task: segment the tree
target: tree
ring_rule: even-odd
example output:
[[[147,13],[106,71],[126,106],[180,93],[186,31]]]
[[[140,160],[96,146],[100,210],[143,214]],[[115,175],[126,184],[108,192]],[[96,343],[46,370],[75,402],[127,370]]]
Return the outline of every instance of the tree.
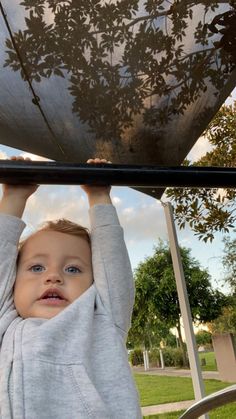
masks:
[[[228,306],[223,308],[222,314],[216,319],[207,325],[209,329],[212,334],[223,333],[231,333],[235,334],[236,332],[236,306],[235,301],[232,300],[231,304]]]
[[[138,332],[141,340],[146,344],[145,336],[149,336],[150,343],[152,341],[152,333],[157,333],[157,328],[161,321],[167,328],[176,327],[178,331],[180,346],[184,354],[184,346],[181,332],[180,317],[180,310],[171,256],[170,251],[166,244],[160,243],[155,247],[153,256],[146,258],[144,262],[140,263],[135,272],[136,298],[133,315],[133,324],[130,331],[129,337]],[[208,272],[200,267],[199,263],[190,255],[190,249],[180,248],[185,278],[189,296],[192,316],[192,320],[202,323],[208,322],[216,318],[221,314],[222,308],[226,303],[226,297],[219,291],[212,288]]]
[[[223,240],[225,245],[224,250],[223,264],[227,272],[225,279],[228,283],[231,288],[232,291],[234,296],[236,296],[236,238],[231,239],[230,237],[226,236]],[[236,230],[233,231],[236,232]]]
[[[140,293],[136,291],[136,300],[133,312],[132,322],[132,326],[129,332],[127,342],[127,348],[141,347],[140,346],[144,349],[151,349],[154,347],[159,347],[162,340],[169,337],[169,330],[171,326],[164,320],[159,317],[156,312],[155,307],[152,301],[149,301],[149,304],[143,304],[140,300],[140,305],[137,304],[137,294]]]
[[[209,332],[205,330],[201,330],[195,335],[196,339],[196,342],[198,346],[211,345],[212,345],[212,333]]]
[[[224,308],[222,314],[208,326],[212,333],[223,333],[227,332],[232,333],[236,333],[236,239],[226,236],[223,240],[225,244],[224,251],[223,262],[226,273],[224,280],[229,286],[231,291],[231,295],[228,299],[228,306]]]
[[[212,241],[214,237],[214,233],[218,231],[227,233],[234,228],[236,219],[236,189],[219,189],[215,188],[211,189],[203,188],[199,189],[195,188],[171,188],[166,191],[167,196],[171,199],[174,207],[175,217],[180,228],[184,228],[187,222],[199,239]],[[204,134],[212,146],[212,150],[199,160],[191,164],[195,166],[211,166],[236,167],[236,101],[234,104],[229,106],[224,105],[209,124]],[[189,166],[190,162],[186,160],[183,164]]]

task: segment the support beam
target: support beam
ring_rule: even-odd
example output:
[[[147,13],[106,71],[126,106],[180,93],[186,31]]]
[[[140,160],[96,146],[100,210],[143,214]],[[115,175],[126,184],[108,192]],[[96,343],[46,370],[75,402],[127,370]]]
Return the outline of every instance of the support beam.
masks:
[[[145,188],[150,189],[150,194],[155,193],[155,188],[176,187],[204,187],[211,188],[215,187],[228,188],[234,188],[236,185],[236,168],[210,167],[170,167],[148,166],[119,165],[115,164],[103,165],[76,164],[72,163],[54,162],[38,162],[0,160],[0,183],[6,183],[19,184],[26,183],[72,185],[88,184],[93,183],[99,185],[110,184],[116,186],[127,186],[137,188]]]
[[[190,366],[195,398],[197,401],[202,399],[205,395],[204,383],[203,380],[195,337],[193,327],[190,307],[186,285],[182,263],[175,226],[174,221],[173,212],[171,204],[167,202],[163,204],[166,220],[168,232],[170,247],[172,259],[176,282],[181,314],[183,321],[185,334]],[[209,419],[209,417],[206,413],[202,418]]]

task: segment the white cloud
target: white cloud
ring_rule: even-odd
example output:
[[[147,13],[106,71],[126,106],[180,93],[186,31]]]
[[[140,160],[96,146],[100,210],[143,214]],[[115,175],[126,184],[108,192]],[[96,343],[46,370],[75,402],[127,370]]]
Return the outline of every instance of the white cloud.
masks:
[[[185,247],[183,246],[187,247],[185,246],[191,247],[191,237],[186,237],[179,240],[179,245]]]
[[[0,150],[0,159],[4,159],[4,160],[8,158],[7,154],[4,152]]]
[[[74,186],[50,186],[42,185],[34,195],[29,198],[25,212],[24,218],[30,229],[35,228],[44,221],[51,219],[66,218],[90,228],[89,222],[88,205],[86,196],[80,187]],[[136,201],[135,206],[124,207],[121,202],[120,198],[116,199],[112,198],[114,205],[116,206],[121,224],[124,229],[126,241],[133,247],[137,241],[142,242],[151,241],[151,245],[158,240],[159,237],[163,239],[167,239],[166,226],[163,221],[163,210],[160,203],[155,200],[149,204],[144,204],[142,199]]]
[[[82,190],[78,187],[69,187],[71,188],[56,186],[41,186],[35,194],[29,198],[24,217],[25,222],[36,229],[43,221],[61,218],[67,218],[71,220],[87,227],[89,226],[88,209],[88,205],[83,196],[82,195]]]
[[[52,161],[48,159],[47,158],[30,153],[21,151],[19,150],[15,150],[15,153],[13,153],[14,149],[11,149],[11,155],[20,156],[25,158],[29,158],[33,161]],[[7,153],[3,151],[0,148],[0,159],[7,159],[11,158],[7,155]],[[10,148],[9,149],[10,151]]]
[[[236,99],[236,87],[231,93],[227,99],[226,98],[225,104],[228,105],[232,105]]]
[[[124,216],[128,216],[128,217],[132,216],[133,213],[134,215],[134,208],[132,207],[127,207],[123,209],[122,212]]]
[[[165,221],[163,224],[163,210],[160,203],[157,201],[153,201],[155,202],[147,205],[143,204],[132,207],[128,207],[121,210],[117,208],[121,224],[124,228],[126,240],[139,241],[145,241],[149,239],[154,242],[158,240],[158,238],[167,239],[166,226]]]
[[[21,154],[20,152],[20,156],[24,157],[25,158],[29,158],[33,161],[53,161],[51,160],[50,160],[44,157],[40,156],[30,153],[26,152],[22,152]]]
[[[122,201],[118,196],[114,196],[113,195],[112,200],[115,206],[121,205]]]
[[[202,136],[203,137],[200,137],[191,150],[187,156],[188,159],[192,161],[195,161],[199,159],[203,156],[208,152],[211,151],[212,147],[210,143],[207,138]]]

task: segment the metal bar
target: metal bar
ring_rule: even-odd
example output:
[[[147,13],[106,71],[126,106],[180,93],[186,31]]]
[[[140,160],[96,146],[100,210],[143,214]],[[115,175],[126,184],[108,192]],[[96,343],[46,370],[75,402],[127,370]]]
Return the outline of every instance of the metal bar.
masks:
[[[236,401],[236,386],[234,385],[232,386],[214,393],[210,395],[205,397],[201,400],[195,403],[182,414],[179,419],[197,419],[201,415],[226,404],[231,403]]]
[[[176,187],[205,187],[210,188],[215,187],[230,188],[234,188],[236,184],[236,168],[212,167],[170,167],[148,166],[124,165],[111,164],[107,165],[99,165],[79,164],[59,162],[38,162],[0,160],[0,183],[6,183],[19,184],[26,183],[71,185],[88,184],[94,183],[98,185],[111,184],[109,185],[152,188],[155,187],[161,188],[169,186]]]
[[[168,202],[163,203],[167,226],[169,239],[171,253],[177,288],[181,314],[183,321],[190,366],[195,398],[196,400],[200,400],[205,396],[205,392],[203,379],[200,365],[196,341],[193,328],[192,319],[189,301],[186,284],[181,257],[174,220],[172,207],[170,203]],[[201,418],[209,419],[209,415],[205,414]]]

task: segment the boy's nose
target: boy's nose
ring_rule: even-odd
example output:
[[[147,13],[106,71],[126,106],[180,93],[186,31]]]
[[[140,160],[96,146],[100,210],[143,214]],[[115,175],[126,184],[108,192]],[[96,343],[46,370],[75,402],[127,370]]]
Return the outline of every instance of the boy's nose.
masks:
[[[59,272],[50,272],[52,273],[48,273],[48,275],[47,275],[45,280],[47,283],[50,282],[55,283],[59,283],[57,282],[61,283],[63,282],[63,278],[60,274]]]

